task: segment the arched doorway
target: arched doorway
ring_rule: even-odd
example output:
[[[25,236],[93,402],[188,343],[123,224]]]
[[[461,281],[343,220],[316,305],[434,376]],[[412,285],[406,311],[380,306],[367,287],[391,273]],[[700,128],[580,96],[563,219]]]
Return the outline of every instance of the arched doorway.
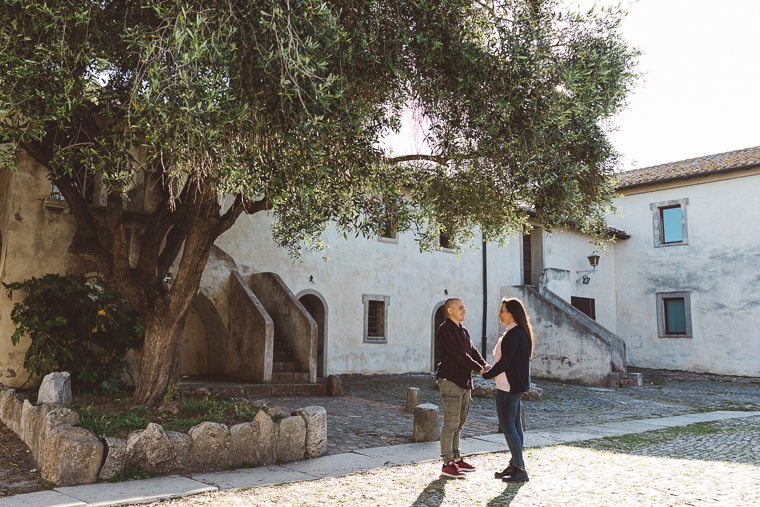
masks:
[[[322,295],[315,291],[307,289],[298,294],[298,300],[315,321],[318,329],[317,360],[317,377],[322,377],[326,376],[326,350],[327,322],[327,306]]]
[[[444,321],[446,317],[444,306],[445,301],[440,301],[434,308],[432,316],[432,326],[431,349],[431,372],[435,372],[435,368],[437,361],[435,355],[435,334],[438,328]]]
[[[199,294],[193,302],[188,314],[183,335],[182,362],[182,374],[212,374],[221,375],[225,373],[226,351],[226,331],[220,316],[212,302],[203,294]]]

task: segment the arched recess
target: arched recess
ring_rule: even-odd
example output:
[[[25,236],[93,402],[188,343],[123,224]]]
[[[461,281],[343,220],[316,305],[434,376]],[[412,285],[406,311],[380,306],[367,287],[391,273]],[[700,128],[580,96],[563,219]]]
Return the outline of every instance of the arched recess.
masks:
[[[317,291],[310,289],[305,289],[297,294],[297,299],[317,323],[318,331],[317,362],[317,377],[323,377],[327,375],[326,367],[327,359],[327,344],[328,306],[323,296]]]
[[[184,343],[182,352],[183,362],[183,372],[199,374],[203,373],[220,375],[225,373],[226,331],[222,318],[210,299],[203,294],[199,294],[192,303],[192,309],[185,326],[185,335],[189,340]],[[202,359],[198,360],[194,356],[198,354],[205,354],[205,371],[198,371],[204,369],[201,365]],[[198,329],[194,328],[198,323],[196,315],[205,330],[205,335]],[[186,370],[185,361],[193,361],[192,371]]]
[[[438,328],[444,321],[446,317],[444,307],[445,301],[441,301],[436,304],[433,310],[431,320],[432,329],[431,336],[431,372],[435,372],[436,361],[435,354],[435,335]]]

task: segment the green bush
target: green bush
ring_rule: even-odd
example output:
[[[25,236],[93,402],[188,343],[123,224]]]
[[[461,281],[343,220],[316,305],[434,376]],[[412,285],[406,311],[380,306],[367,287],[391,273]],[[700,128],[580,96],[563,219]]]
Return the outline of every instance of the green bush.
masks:
[[[7,296],[12,300],[15,290],[28,293],[23,300],[15,303],[11,314],[16,330],[10,339],[16,346],[24,335],[28,335],[32,342],[26,352],[24,366],[31,380],[32,374],[43,376],[55,371],[68,371],[72,376],[72,383],[80,390],[102,389],[107,392],[118,390],[125,374],[132,378],[133,370],[124,357],[129,349],[139,349],[142,345],[144,328],[141,320],[120,294],[103,281],[91,282],[80,276],[49,274],[42,277],[2,285],[7,289]]]

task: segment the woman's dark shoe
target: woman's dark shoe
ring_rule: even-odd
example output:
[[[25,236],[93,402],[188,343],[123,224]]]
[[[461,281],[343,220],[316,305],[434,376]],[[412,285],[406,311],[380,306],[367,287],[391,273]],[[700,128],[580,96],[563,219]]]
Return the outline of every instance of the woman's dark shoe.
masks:
[[[515,472],[516,467],[510,462],[509,466],[504,469],[503,471],[499,472],[495,472],[494,477],[498,479],[503,479],[501,478],[507,477],[511,475]]]
[[[518,467],[514,467],[514,472],[510,476],[501,478],[503,482],[512,483],[517,483],[528,482],[529,479],[526,470]]]

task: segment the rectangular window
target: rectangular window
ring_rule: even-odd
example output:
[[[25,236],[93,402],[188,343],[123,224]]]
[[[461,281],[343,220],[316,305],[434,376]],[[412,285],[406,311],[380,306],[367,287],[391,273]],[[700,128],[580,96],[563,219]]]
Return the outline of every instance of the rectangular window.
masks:
[[[571,305],[595,321],[595,300],[591,298],[586,298],[571,296]]]
[[[398,243],[397,230],[397,222],[394,216],[392,205],[383,204],[382,212],[383,218],[378,235],[378,240],[387,243]]]
[[[662,242],[665,243],[683,242],[682,225],[682,215],[680,206],[674,206],[676,207],[664,208],[660,208],[662,231]]]
[[[364,343],[387,343],[388,325],[387,327],[388,315],[389,297],[387,296],[365,294],[362,299],[364,304]]]
[[[687,206],[689,203],[689,198],[672,200],[649,204],[653,214],[653,221],[654,243],[654,247],[666,247],[684,245],[688,245]]]
[[[441,249],[448,250],[452,250],[455,248],[453,243],[450,238],[446,233],[441,233],[439,236],[439,244],[441,248]]]
[[[680,292],[669,292],[657,293],[657,309],[658,333],[661,338],[692,338],[691,307],[690,292],[686,291]]]
[[[685,305],[684,298],[664,298],[663,300],[665,317],[665,328],[667,334],[686,334],[685,311]]]

